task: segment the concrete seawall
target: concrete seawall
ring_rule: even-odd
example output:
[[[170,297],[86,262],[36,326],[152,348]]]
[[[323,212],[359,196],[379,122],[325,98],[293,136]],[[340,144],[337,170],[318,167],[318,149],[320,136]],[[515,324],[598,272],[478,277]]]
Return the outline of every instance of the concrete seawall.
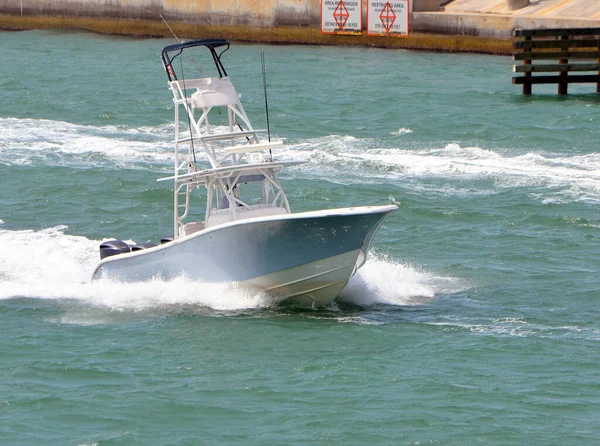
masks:
[[[284,26],[289,25],[298,26],[319,25],[320,5],[319,0],[237,0],[231,1],[215,0],[211,1],[193,0],[3,0],[0,6],[0,13],[31,16],[61,16],[119,18],[157,20],[161,14],[169,20],[188,23],[220,25],[236,25],[262,27]]]
[[[160,18],[162,14],[179,36],[189,38],[219,37],[237,40],[278,43],[291,43],[374,46],[379,47],[453,51],[469,51],[506,54],[511,52],[510,30],[518,27],[529,28],[575,27],[600,26],[600,21],[588,12],[600,11],[600,3],[595,0],[539,0],[535,5],[545,2],[550,6],[557,2],[580,3],[587,7],[587,18],[568,16],[563,18],[540,14],[527,15],[528,8],[522,8],[524,13],[498,9],[498,0],[454,0],[440,9],[441,1],[413,0],[415,11],[411,15],[411,35],[407,38],[323,35],[320,31],[320,0],[52,0],[3,0],[0,6],[0,29],[81,28],[104,33],[150,36],[167,36],[171,34]],[[363,24],[366,25],[366,0],[363,4]],[[486,2],[493,2],[490,11],[485,10]],[[436,8],[440,10],[416,12]]]

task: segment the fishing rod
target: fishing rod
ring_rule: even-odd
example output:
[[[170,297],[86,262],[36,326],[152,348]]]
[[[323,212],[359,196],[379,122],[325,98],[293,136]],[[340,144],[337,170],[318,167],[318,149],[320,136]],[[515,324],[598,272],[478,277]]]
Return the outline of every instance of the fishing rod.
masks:
[[[181,41],[176,35],[168,23],[160,13],[159,16],[164,23],[170,31],[176,40],[180,43],[181,43]]]
[[[178,37],[173,30],[166,20],[162,15],[163,14],[159,14],[159,16],[171,33],[178,43],[182,43],[184,42],[180,39]],[[195,60],[188,51],[187,49],[183,49],[192,62],[196,67],[202,76],[204,76],[204,74],[201,69],[200,67]]]

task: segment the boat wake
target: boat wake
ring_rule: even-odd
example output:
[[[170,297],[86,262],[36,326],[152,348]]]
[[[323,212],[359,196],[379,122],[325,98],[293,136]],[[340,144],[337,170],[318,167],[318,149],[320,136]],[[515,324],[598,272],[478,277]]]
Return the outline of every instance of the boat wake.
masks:
[[[115,311],[134,312],[161,309],[168,311],[186,306],[203,307],[219,311],[234,311],[246,309],[259,309],[269,306],[269,296],[262,291],[246,288],[234,283],[210,283],[195,281],[182,276],[169,281],[157,280],[133,283],[124,283],[106,280],[91,281],[90,276],[97,262],[99,240],[65,234],[66,226],[59,226],[38,231],[28,230],[15,231],[0,229],[0,244],[3,248],[0,252],[0,300],[23,298],[58,300],[75,300],[88,305],[102,307]],[[439,278],[410,266],[403,265],[383,256],[370,259],[366,264],[351,280],[340,299],[354,304],[365,306],[381,304],[394,305],[416,305],[434,298],[438,293],[447,292],[455,279]]]
[[[422,180],[442,178],[460,181],[492,180],[497,188],[505,189],[524,187],[538,188],[531,193],[547,204],[582,200],[600,204],[600,157],[599,153],[577,154],[572,153],[528,152],[463,146],[457,143],[426,147],[404,139],[413,130],[402,128],[384,139],[331,135],[300,142],[286,141],[286,149],[278,153],[281,160],[309,161],[308,165],[298,167],[288,174],[295,176],[326,177],[332,181],[351,183],[369,183],[375,181],[410,181],[411,190],[426,189],[431,192],[432,185]],[[34,164],[63,165],[81,168],[107,168],[121,167],[156,170],[167,170],[172,160],[170,137],[173,124],[135,128],[112,126],[94,126],[39,119],[0,118],[0,165],[30,165]],[[460,188],[454,188],[451,193],[461,193]],[[474,193],[470,184],[466,193]],[[224,127],[215,131],[226,131]]]
[[[455,143],[436,148],[381,148],[381,141],[368,139],[358,139],[348,136],[343,137],[334,135],[291,146],[283,155],[289,159],[310,161],[300,169],[306,173],[314,172],[318,176],[324,176],[336,171],[346,172],[343,181],[350,183],[365,183],[385,181],[410,181],[411,189],[432,191],[428,179],[442,178],[457,182],[487,180],[493,181],[496,189],[505,189],[526,187],[537,188],[534,194],[545,203],[556,203],[576,201],[600,202],[600,157],[599,153],[579,154],[561,154],[538,152],[521,153],[505,150],[490,150],[477,147],[464,147]],[[473,193],[473,188],[470,184],[466,193]],[[458,187],[452,193],[461,193]]]
[[[68,122],[38,119],[0,118],[0,163],[11,166],[18,165],[46,164],[56,166],[72,166],[80,168],[115,167],[153,167],[147,164],[169,165],[171,160],[170,145],[168,136],[172,131],[172,124],[153,127],[130,128],[114,126],[97,126],[73,124]]]

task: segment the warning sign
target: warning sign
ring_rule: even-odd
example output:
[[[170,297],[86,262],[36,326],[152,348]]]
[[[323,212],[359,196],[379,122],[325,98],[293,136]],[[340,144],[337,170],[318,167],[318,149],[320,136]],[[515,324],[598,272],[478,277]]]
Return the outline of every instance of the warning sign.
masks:
[[[358,35],[362,34],[362,0],[321,0],[321,31],[325,34],[345,34]]]
[[[368,0],[367,17],[367,35],[372,36],[386,36],[407,37],[409,34],[409,0],[393,0],[387,1],[383,0]]]

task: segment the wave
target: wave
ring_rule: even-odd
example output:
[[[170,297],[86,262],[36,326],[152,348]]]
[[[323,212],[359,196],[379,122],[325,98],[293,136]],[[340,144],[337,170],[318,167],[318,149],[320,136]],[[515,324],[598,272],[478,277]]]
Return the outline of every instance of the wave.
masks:
[[[410,181],[411,188],[421,192],[435,188],[444,193],[460,193],[461,188],[448,187],[449,182],[492,180],[496,189],[529,187],[531,196],[547,203],[581,201],[600,203],[600,154],[517,153],[513,150],[493,150],[477,147],[463,147],[456,143],[438,147],[400,148],[397,137],[369,138],[358,138],[351,136],[330,135],[302,141],[287,141],[286,147],[275,154],[276,159],[308,161],[307,165],[288,170],[293,177],[325,178],[329,181],[345,184]],[[114,126],[87,126],[58,121],[33,119],[0,118],[0,163],[8,165],[29,165],[37,163],[93,168],[110,166],[170,171],[172,160],[172,124],[134,128]],[[394,135],[410,134],[410,129],[400,128]],[[437,184],[425,184],[431,179],[445,179]],[[199,158],[205,162],[204,157],[198,152]]]
[[[413,132],[411,129],[407,128],[400,128],[399,130],[389,133],[392,135],[403,135],[413,133]]]
[[[109,165],[128,167],[140,162],[145,164],[157,162],[163,164],[172,163],[172,149],[169,138],[172,133],[172,125],[132,128],[113,126],[93,126],[73,124],[67,122],[39,119],[0,118],[0,163],[8,165],[31,165],[35,163],[54,165],[64,165],[91,168]]]
[[[0,244],[3,248],[0,252],[0,300],[20,298],[52,299],[56,300],[73,299],[92,306],[98,306],[118,311],[139,311],[189,305],[227,311],[262,308],[269,306],[269,297],[262,291],[245,288],[234,283],[209,283],[196,281],[181,277],[169,281],[157,280],[134,283],[126,283],[104,280],[90,281],[91,274],[98,260],[98,247],[101,241],[65,234],[66,225],[36,231],[32,230],[13,231],[0,229]],[[346,301],[365,306],[378,304],[399,305],[415,305],[435,297],[437,293],[446,291],[453,280],[436,277],[426,272],[399,263],[382,256],[371,258],[352,279],[341,298]]]
[[[442,148],[411,149],[389,148],[374,149],[368,146],[378,142],[345,137],[331,136],[293,146],[284,153],[285,157],[309,162],[304,171],[315,170],[317,175],[324,173],[331,174],[343,167],[347,183],[382,181],[394,181],[410,179],[421,180],[441,178],[452,181],[492,180],[497,188],[537,187],[545,190],[533,194],[545,202],[558,202],[578,200],[600,203],[600,153],[576,155],[559,155],[547,153],[530,153],[513,155],[475,147],[462,147],[457,143],[449,144]],[[411,187],[426,187],[412,181]]]
[[[530,322],[524,319],[507,317],[508,318],[489,318],[483,321],[455,320],[428,322],[425,324],[438,326],[443,329],[452,330],[466,330],[480,335],[502,337],[531,337],[555,339],[583,339],[593,341],[600,341],[600,330],[573,325],[553,326]]]

